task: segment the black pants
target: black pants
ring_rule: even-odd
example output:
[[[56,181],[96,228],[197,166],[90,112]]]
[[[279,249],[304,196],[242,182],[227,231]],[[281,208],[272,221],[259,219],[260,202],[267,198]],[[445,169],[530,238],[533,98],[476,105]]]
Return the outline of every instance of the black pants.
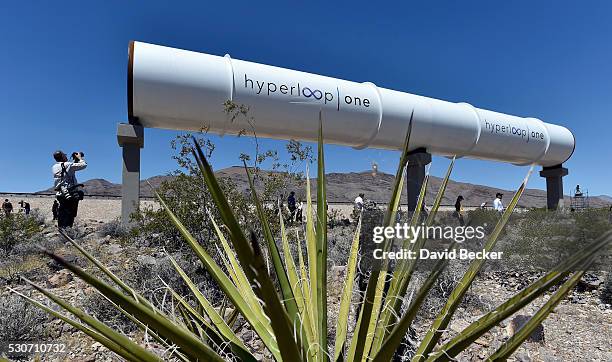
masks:
[[[74,220],[77,214],[79,200],[75,198],[67,199],[58,199],[59,204],[58,211],[58,228],[72,227],[74,223]]]
[[[294,205],[293,207],[289,206],[288,209],[289,207],[290,214],[288,220],[290,225],[291,224],[292,224],[294,220],[296,211],[296,207]]]

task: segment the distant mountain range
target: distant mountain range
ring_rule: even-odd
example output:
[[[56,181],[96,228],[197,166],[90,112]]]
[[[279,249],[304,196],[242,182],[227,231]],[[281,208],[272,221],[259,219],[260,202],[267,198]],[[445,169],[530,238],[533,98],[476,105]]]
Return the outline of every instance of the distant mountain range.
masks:
[[[612,204],[612,197],[607,195],[600,195],[596,196],[596,197],[603,200],[604,202]]]
[[[378,202],[387,202],[389,198],[394,179],[394,175],[383,173],[372,174],[372,172],[330,173],[326,175],[327,181],[327,192],[329,202],[352,202],[359,193],[363,192],[368,199]],[[513,195],[514,191],[450,180],[442,204],[447,205],[453,205],[458,195],[463,195],[465,206],[478,206],[484,201],[491,205],[497,191],[503,193],[507,203]],[[93,179],[84,182],[86,194],[105,196],[121,196],[121,185],[110,182],[104,179]],[[216,171],[217,176],[221,178],[230,178],[235,184],[239,191],[248,192],[248,182],[243,167],[235,166]],[[518,206],[527,207],[544,207],[546,203],[546,191],[537,189],[527,189],[521,198]],[[173,178],[175,176],[157,176],[141,181],[141,195],[147,197],[153,196],[150,188],[149,183],[155,188],[165,181]],[[441,183],[441,177],[430,177],[428,192],[426,196],[426,203],[432,205],[435,194]],[[591,207],[604,207],[612,204],[612,197],[605,195],[589,197]],[[295,191],[300,198],[305,194],[305,182],[300,182],[292,185],[286,192]],[[312,179],[311,183],[313,195],[316,195],[316,179]],[[50,193],[53,189],[47,189],[37,193]],[[565,196],[565,201],[568,206],[570,202],[569,196]],[[402,200],[406,200],[406,191],[404,187]]]

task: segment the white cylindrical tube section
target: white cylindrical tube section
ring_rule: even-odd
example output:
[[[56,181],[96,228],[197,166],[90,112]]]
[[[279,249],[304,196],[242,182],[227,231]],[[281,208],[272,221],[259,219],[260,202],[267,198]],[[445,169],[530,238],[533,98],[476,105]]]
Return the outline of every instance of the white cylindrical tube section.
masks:
[[[401,149],[411,116],[413,120],[410,149],[425,148],[429,153],[448,156],[452,155],[522,164],[535,163],[544,166],[553,166],[565,162],[573,152],[575,144],[574,136],[567,128],[543,122],[537,119],[520,117],[477,108],[465,103],[454,103],[377,87],[371,83],[359,83],[235,59],[182,50],[132,41],[129,52],[128,81],[128,111],[130,120],[147,127],[181,130],[205,130],[220,134],[254,133],[259,137],[316,141],[320,118],[323,122],[325,142],[363,148]],[[249,108],[245,115],[227,111],[226,101]]]

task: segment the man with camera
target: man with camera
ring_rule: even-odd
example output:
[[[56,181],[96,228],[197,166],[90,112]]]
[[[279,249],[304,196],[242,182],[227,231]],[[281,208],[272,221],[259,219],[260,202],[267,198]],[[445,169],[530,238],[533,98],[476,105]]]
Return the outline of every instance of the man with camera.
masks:
[[[85,169],[87,165],[82,152],[75,152],[71,154],[72,162],[69,162],[66,154],[61,151],[56,151],[53,155],[56,162],[52,167],[52,171],[54,179],[54,189],[56,192],[56,197],[59,203],[58,212],[58,228],[72,227],[77,214],[79,201],[83,199],[84,193],[78,189],[83,184],[78,184],[76,177],[75,172]]]

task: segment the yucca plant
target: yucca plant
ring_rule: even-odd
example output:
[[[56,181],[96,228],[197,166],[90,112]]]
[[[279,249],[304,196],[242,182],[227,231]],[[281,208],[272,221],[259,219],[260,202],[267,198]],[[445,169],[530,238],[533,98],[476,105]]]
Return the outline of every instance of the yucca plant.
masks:
[[[449,261],[440,260],[408,303],[404,297],[418,263],[415,259],[400,261],[391,272],[387,261],[375,260],[354,327],[349,326],[361,224],[359,220],[352,242],[341,299],[339,316],[335,323],[335,339],[328,350],[327,285],[327,227],[323,132],[321,123],[319,130],[316,212],[312,203],[309,177],[306,181],[306,221],[304,233],[307,255],[302,255],[302,239],[298,236],[297,258],[292,253],[283,219],[279,214],[280,232],[278,239],[271,232],[264,205],[259,199],[250,174],[245,164],[254,203],[262,230],[263,240],[273,266],[268,270],[262,247],[255,233],[244,233],[198,144],[194,143],[193,155],[220,214],[222,224],[211,217],[219,242],[222,265],[218,264],[191,234],[158,194],[158,200],[172,222],[231,303],[232,309],[213,305],[172,257],[168,256],[174,267],[192,292],[194,303],[167,287],[177,306],[170,312],[161,310],[120,279],[75,241],[63,235],[107,277],[103,279],[47,251],[43,251],[92,286],[156,342],[166,348],[167,354],[161,357],[34,283],[26,282],[71,315],[63,314],[24,294],[12,290],[33,304],[82,331],[123,358],[133,361],[181,360],[186,361],[256,360],[254,354],[238,336],[235,325],[239,316],[248,323],[274,359],[280,361],[387,361],[391,360],[432,287]],[[475,322],[442,346],[437,346],[442,334],[485,260],[474,260],[460,280],[419,345],[412,361],[440,361],[452,359],[486,332],[555,286],[561,285],[519,332],[503,343],[489,360],[506,359],[570,291],[582,276],[584,270],[592,264],[598,252],[612,241],[612,232],[607,232],[593,243]],[[409,125],[383,226],[392,226],[396,219],[408,156],[411,127]],[[484,250],[492,250],[526,186],[530,170],[487,240]],[[424,225],[433,224],[454,164],[453,157]],[[397,243],[418,253],[427,240],[419,239],[413,243],[389,239],[381,247],[389,251]],[[417,209],[410,222],[414,226],[421,221],[420,211],[428,185],[427,176],[420,192]],[[385,279],[390,281],[385,293]]]

